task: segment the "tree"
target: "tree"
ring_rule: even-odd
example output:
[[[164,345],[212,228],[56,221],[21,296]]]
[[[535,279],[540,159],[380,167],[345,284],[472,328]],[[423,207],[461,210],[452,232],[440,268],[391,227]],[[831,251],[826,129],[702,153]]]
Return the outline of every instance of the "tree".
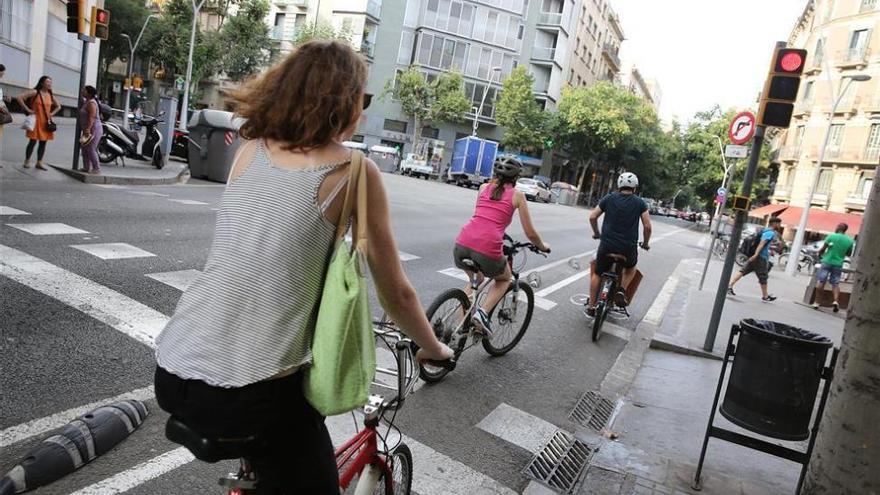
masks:
[[[525,66],[517,66],[504,81],[500,95],[495,105],[495,117],[498,124],[505,127],[505,133],[502,142],[505,148],[512,148],[520,150],[539,150],[544,147],[549,124],[549,115],[544,112],[537,103],[533,92],[534,78],[527,70]]]
[[[160,17],[153,28],[148,29],[150,36],[147,43],[156,62],[164,68],[170,76],[185,74],[187,68],[189,44],[192,22],[192,6],[190,0],[168,0],[163,5]],[[222,47],[220,37],[216,31],[197,29],[195,45],[193,53],[192,80],[196,86],[204,76],[215,74],[222,70],[226,50]]]
[[[441,73],[429,82],[424,74],[415,66],[411,66],[405,71],[398,73],[397,78],[387,81],[382,97],[393,93],[393,98],[399,102],[405,115],[413,119],[413,151],[418,150],[422,128],[433,123],[462,121],[470,108],[470,102],[464,93],[462,76],[456,72]]]
[[[331,25],[322,23],[320,24],[312,24],[306,25],[297,29],[293,44],[297,46],[312,40],[336,40],[351,43],[352,34],[350,30],[344,28],[337,30]]]
[[[844,494],[867,494],[880,492],[880,473],[875,464],[880,455],[880,430],[877,426],[880,421],[880,308],[880,250],[873,247],[880,244],[880,182],[875,179],[866,209],[859,240],[860,248],[856,258],[856,277],[828,403],[823,416],[802,492],[807,495]]]
[[[220,45],[226,47],[222,56],[223,60],[223,70],[232,81],[240,81],[255,73],[268,62],[271,40],[269,36],[269,29],[264,20],[268,15],[270,9],[267,0],[244,0],[236,14],[223,24],[220,34]]]
[[[104,7],[112,13],[112,21],[109,25],[109,38],[100,43],[99,64],[103,74],[101,87],[106,85],[108,71],[111,64],[115,61],[120,59],[127,62],[130,55],[130,47],[128,41],[121,35],[126,34],[130,37],[133,45],[149,13],[145,6],[143,1],[133,0],[106,0]],[[142,55],[150,51],[146,43],[141,43],[136,53]]]

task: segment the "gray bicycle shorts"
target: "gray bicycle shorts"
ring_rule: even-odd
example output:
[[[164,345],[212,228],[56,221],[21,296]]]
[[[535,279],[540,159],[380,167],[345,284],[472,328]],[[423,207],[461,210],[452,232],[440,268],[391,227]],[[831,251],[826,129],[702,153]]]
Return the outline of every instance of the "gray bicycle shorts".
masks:
[[[506,258],[495,259],[456,243],[453,254],[455,266],[463,270],[468,270],[468,267],[461,261],[464,259],[470,259],[476,263],[485,277],[495,278],[505,273],[507,262]]]

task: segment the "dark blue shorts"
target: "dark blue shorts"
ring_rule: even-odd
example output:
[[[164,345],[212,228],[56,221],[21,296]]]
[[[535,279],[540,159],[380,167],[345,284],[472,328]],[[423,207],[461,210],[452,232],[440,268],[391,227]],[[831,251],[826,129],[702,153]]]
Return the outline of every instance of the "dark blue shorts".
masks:
[[[842,267],[837,267],[822,263],[817,275],[818,282],[823,284],[829,281],[832,286],[838,286],[842,275]]]

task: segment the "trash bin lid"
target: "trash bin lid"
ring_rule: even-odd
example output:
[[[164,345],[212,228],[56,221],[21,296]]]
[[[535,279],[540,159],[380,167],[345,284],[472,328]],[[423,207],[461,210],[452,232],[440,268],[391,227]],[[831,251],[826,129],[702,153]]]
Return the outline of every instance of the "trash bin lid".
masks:
[[[206,109],[197,112],[198,118],[195,114],[192,119],[196,119],[196,125],[200,125],[225,130],[236,130],[233,120],[233,113],[225,111]]]
[[[198,125],[199,123],[200,118],[201,110],[197,110],[192,113],[192,114],[187,124],[188,127],[194,127]]]
[[[811,347],[822,347],[827,348],[832,346],[832,342],[826,337],[810,331],[783,323],[766,320],[760,320],[748,318],[741,320],[740,325],[741,329],[758,337],[800,346]]]

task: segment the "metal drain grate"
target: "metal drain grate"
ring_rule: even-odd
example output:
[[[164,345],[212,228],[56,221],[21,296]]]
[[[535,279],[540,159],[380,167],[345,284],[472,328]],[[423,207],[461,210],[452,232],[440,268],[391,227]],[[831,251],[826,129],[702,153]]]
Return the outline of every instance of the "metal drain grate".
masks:
[[[569,416],[569,419],[581,425],[592,429],[597,432],[608,426],[608,423],[615,409],[615,404],[594,391],[588,391],[580,398]]]
[[[537,453],[524,470],[524,474],[535,480],[544,484],[550,488],[569,494],[573,493],[577,486],[580,479],[592,456],[593,451],[585,444],[578,441],[571,435],[563,431],[557,431],[548,443]]]

